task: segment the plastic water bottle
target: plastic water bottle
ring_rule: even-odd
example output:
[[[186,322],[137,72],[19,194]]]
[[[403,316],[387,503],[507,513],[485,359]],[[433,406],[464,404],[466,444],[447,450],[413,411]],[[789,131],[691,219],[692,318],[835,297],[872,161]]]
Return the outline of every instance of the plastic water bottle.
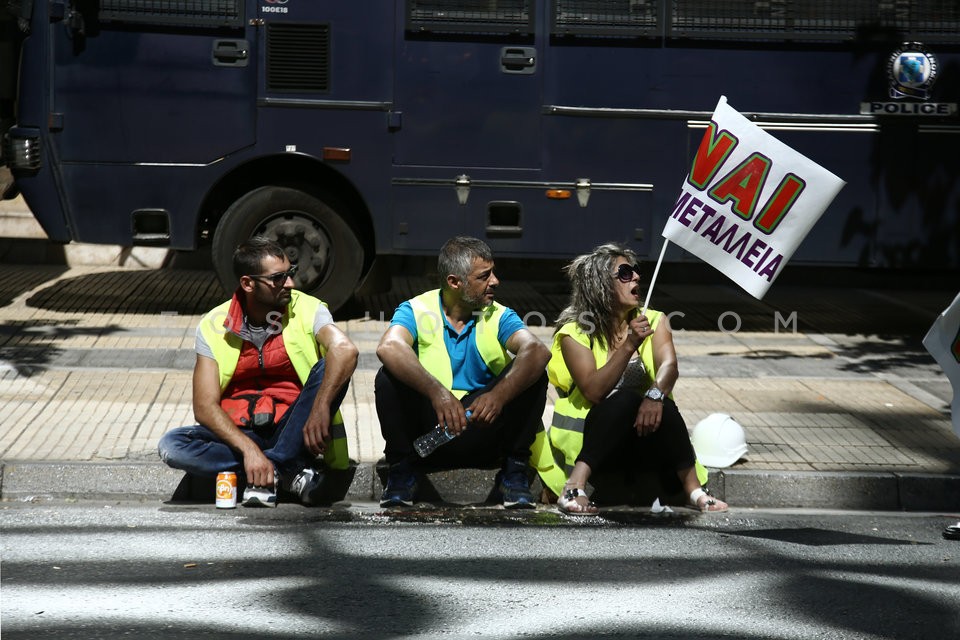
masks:
[[[455,438],[457,434],[449,431],[446,425],[437,424],[433,429],[415,440],[413,444],[416,451],[422,457],[426,457],[439,447]],[[472,413],[468,410],[465,415],[469,419]]]

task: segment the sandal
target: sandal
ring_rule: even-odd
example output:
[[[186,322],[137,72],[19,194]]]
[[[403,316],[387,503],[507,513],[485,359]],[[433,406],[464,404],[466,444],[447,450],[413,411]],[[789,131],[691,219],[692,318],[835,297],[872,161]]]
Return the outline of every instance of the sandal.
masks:
[[[728,510],[728,504],[711,496],[703,488],[698,488],[691,492],[689,499],[689,506],[697,509],[702,512],[724,512]]]
[[[575,487],[565,487],[562,493],[557,500],[557,508],[562,513],[570,515],[597,515],[599,510],[594,503],[590,502],[587,494],[583,489]],[[577,500],[581,497],[586,498],[588,502],[582,503]]]

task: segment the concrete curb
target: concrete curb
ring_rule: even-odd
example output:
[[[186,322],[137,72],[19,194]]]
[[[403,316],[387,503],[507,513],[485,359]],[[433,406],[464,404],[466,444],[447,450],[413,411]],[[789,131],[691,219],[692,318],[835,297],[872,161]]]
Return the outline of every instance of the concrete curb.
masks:
[[[926,511],[960,511],[960,476],[949,475],[882,472],[755,471],[722,470],[712,474],[711,485],[715,492],[733,505],[746,507]]]
[[[87,500],[169,500],[182,491],[181,484],[188,481],[185,473],[168,467],[158,462],[110,463],[82,462],[15,462],[3,462],[0,489],[0,501],[22,501],[80,499]],[[358,464],[345,499],[370,500],[374,491],[374,464]]]
[[[792,508],[889,511],[960,512],[960,476],[950,475],[878,472],[749,471],[728,469],[712,471],[710,485],[713,493],[736,508]],[[80,500],[171,500],[186,476],[160,463],[22,462],[13,461],[1,464],[0,498],[4,501]],[[458,470],[429,473],[427,487],[421,487],[421,499],[430,502],[440,499],[444,504],[478,504],[488,499],[496,470]],[[382,490],[382,482],[376,463],[362,462],[355,466],[344,501],[377,501]],[[539,493],[539,482],[534,482],[534,494]]]

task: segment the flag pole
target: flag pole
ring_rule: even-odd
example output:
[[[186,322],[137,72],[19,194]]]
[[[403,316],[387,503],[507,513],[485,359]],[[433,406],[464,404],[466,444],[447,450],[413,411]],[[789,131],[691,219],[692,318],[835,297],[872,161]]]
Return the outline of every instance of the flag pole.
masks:
[[[641,311],[641,315],[645,315],[648,308],[649,303],[658,274],[662,263],[664,259],[666,250],[669,244],[669,240],[665,238],[664,239],[663,245],[651,280],[649,286],[647,294]]]

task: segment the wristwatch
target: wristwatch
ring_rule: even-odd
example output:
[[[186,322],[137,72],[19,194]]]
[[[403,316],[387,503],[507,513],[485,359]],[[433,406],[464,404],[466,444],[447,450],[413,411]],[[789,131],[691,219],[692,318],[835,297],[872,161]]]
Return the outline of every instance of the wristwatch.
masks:
[[[662,402],[665,395],[660,389],[654,386],[648,389],[644,395],[644,397],[658,402]]]

